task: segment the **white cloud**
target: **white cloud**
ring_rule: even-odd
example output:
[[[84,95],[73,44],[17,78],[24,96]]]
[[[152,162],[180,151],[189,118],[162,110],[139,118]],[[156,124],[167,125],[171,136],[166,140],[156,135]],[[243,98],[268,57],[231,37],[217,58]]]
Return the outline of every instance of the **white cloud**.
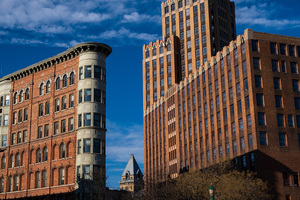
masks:
[[[117,30],[114,30],[106,31],[102,33],[98,36],[94,36],[97,38],[108,39],[119,38],[117,39],[124,38],[137,39],[139,40],[152,41],[157,39],[159,35],[155,34],[142,33],[132,32],[131,30],[122,27],[122,28],[116,31]]]
[[[144,159],[143,158],[144,154],[143,147],[143,125],[136,124],[128,125],[123,125],[112,122],[107,119],[107,133],[106,137],[107,143],[106,142],[107,152],[107,159],[116,162],[127,162],[129,158],[130,154],[134,154],[136,159],[138,163],[143,163]]]
[[[120,22],[125,23],[133,23],[148,22],[152,22],[156,23],[161,24],[161,17],[157,15],[152,16],[150,15],[144,14],[140,14],[137,12],[133,12],[130,14],[126,14],[123,16],[123,20]]]
[[[279,5],[271,4],[264,3],[262,4],[254,5],[238,6],[236,9],[236,18],[237,24],[252,25],[258,25],[266,27],[270,27],[278,29],[283,29],[287,27],[287,26],[292,27],[296,27],[300,25],[300,20],[277,19],[276,18],[276,6],[278,6]]]

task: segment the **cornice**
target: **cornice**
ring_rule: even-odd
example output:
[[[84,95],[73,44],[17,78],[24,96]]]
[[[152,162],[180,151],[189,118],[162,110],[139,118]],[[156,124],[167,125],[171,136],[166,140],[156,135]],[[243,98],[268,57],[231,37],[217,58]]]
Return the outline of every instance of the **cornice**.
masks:
[[[112,48],[106,44],[93,42],[89,42],[85,43],[81,43],[71,48],[66,51],[37,63],[17,71],[4,77],[0,79],[0,83],[6,80],[8,80],[12,81],[20,79],[29,75],[43,70],[51,67],[58,64],[69,60],[73,58],[74,58],[82,53],[89,52],[98,52],[104,55],[107,57],[111,54],[112,50]]]

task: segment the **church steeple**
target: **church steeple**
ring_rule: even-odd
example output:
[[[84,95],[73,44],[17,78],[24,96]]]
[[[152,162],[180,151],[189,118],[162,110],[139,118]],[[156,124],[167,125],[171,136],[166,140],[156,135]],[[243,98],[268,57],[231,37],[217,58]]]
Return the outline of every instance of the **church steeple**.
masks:
[[[143,174],[139,167],[133,154],[132,153],[125,168],[122,174],[122,178],[120,182],[119,181],[120,186],[120,190],[124,190],[129,191],[133,193],[135,193],[142,189],[143,187]]]

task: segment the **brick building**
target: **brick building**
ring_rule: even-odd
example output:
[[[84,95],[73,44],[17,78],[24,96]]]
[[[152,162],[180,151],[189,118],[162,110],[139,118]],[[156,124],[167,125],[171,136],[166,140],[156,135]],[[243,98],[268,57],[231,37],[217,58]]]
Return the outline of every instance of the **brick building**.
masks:
[[[60,54],[6,76],[0,79],[0,92],[1,104],[0,104],[2,123],[0,128],[2,141],[0,156],[0,198],[5,199],[48,196],[55,198],[67,197],[74,198],[77,178],[91,179],[94,171],[105,170],[105,120],[106,66],[105,59],[112,51],[109,46],[98,43],[82,43]],[[7,145],[4,139],[7,135]],[[9,115],[8,122],[5,116]]]
[[[295,199],[300,197],[299,179],[300,165],[300,131],[300,96],[299,89],[300,39],[291,37],[255,32],[247,28],[244,33],[232,41],[213,56],[207,57],[207,61],[201,67],[193,62],[199,58],[192,55],[191,60],[192,66],[187,73],[179,73],[183,67],[183,63],[177,62],[173,57],[181,58],[186,52],[181,51],[182,45],[186,50],[189,38],[184,36],[183,40],[173,35],[163,41],[167,44],[163,49],[162,53],[155,55],[151,54],[155,49],[153,43],[144,46],[143,74],[144,108],[144,163],[145,183],[152,181],[163,181],[168,175],[173,178],[177,177],[182,172],[204,168],[227,159],[233,160],[239,169],[256,171],[262,179],[268,181],[276,200]],[[198,1],[194,3],[189,1],[195,5],[202,4]],[[164,60],[157,64],[155,60]]]

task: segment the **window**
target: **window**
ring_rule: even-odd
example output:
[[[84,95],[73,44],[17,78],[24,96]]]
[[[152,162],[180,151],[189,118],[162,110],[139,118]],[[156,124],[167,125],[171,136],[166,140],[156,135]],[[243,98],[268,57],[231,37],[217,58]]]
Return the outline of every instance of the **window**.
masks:
[[[78,114],[78,127],[81,127],[82,125],[82,114]]]
[[[299,81],[297,80],[292,80],[293,90],[295,92],[299,92]]]
[[[4,178],[1,178],[0,181],[1,186],[0,191],[2,194],[4,191]]]
[[[286,55],[286,45],[284,44],[280,44],[280,54],[282,55]]]
[[[90,153],[91,151],[91,140],[89,139],[84,139],[83,142],[84,142],[83,147],[83,153]]]
[[[6,157],[4,157],[6,156],[2,157],[1,164],[1,169],[5,169],[6,165]]]
[[[16,124],[17,120],[17,112],[14,112],[13,115],[13,124]]]
[[[27,142],[27,130],[24,130],[23,133],[23,142]],[[6,139],[7,139],[7,138],[6,137]]]
[[[63,81],[63,87],[67,87],[67,75],[64,75],[63,78],[62,83]]]
[[[267,145],[267,136],[265,131],[260,131],[259,133],[260,141],[260,145]]]
[[[84,126],[91,126],[91,113],[85,113],[84,116]]]
[[[251,126],[251,116],[249,115],[247,115],[247,127],[250,128]]]
[[[24,95],[23,91],[20,91],[19,98],[19,102],[23,102],[24,98]]]
[[[83,178],[87,180],[90,179],[90,166],[88,165],[84,165],[83,168]]]
[[[68,131],[72,131],[74,128],[74,122],[73,118],[69,118],[68,121]]]
[[[281,61],[281,71],[285,73],[286,71],[286,62],[285,61]]]
[[[258,70],[262,69],[260,67],[260,59],[255,57],[253,57],[253,68],[257,70]]]
[[[47,185],[47,171],[43,171],[42,174],[42,187],[46,187]]]
[[[50,111],[50,102],[46,102],[45,105],[45,115],[49,115]],[[28,115],[28,108],[27,110],[27,114],[25,115]],[[41,114],[40,116],[42,116]],[[26,119],[27,121],[27,118]],[[24,120],[25,120],[25,119],[24,118]]]
[[[56,81],[56,90],[59,90],[60,88],[60,78],[57,78]]]
[[[77,154],[80,154],[81,152],[81,140],[78,140],[77,143]]]
[[[44,95],[44,85],[43,82],[40,86],[40,95]]]
[[[18,121],[19,123],[22,122],[23,112],[23,110],[19,110],[18,115]]]
[[[66,120],[62,120],[61,123],[61,133],[67,132],[66,131]]]
[[[270,46],[271,54],[277,54],[277,44],[272,42],[271,41]]]
[[[63,185],[65,182],[65,173],[64,168],[60,168],[59,171],[59,185]]]
[[[80,104],[82,101],[82,90],[79,90],[78,96],[78,100]]]
[[[38,128],[38,138],[42,138],[43,132],[43,128],[44,127],[40,126]]]
[[[58,134],[59,132],[59,122],[55,122],[54,125],[54,134]]]
[[[83,78],[83,67],[80,67],[79,70],[79,80],[82,80]]]
[[[279,133],[279,145],[282,146],[287,146],[286,135],[286,133],[281,133],[283,132]]]
[[[261,112],[258,112],[258,124],[264,126],[265,126],[265,113]]]
[[[66,108],[67,101],[65,96],[63,97],[62,98],[62,106],[61,110],[65,110]]]
[[[14,95],[14,104],[17,104],[18,98],[17,99],[18,96],[16,92]]]
[[[84,89],[84,101],[86,102],[90,102],[91,100],[91,89]]]
[[[91,69],[92,71],[92,67],[90,66],[85,66],[85,78],[91,78],[92,73]]]
[[[73,71],[70,75],[70,85],[73,85],[75,80],[75,75]],[[96,73],[96,72],[95,71],[95,73]],[[96,77],[95,76],[95,78],[96,78]]]
[[[294,99],[295,105],[295,109],[300,109],[300,98],[295,97]]]
[[[93,146],[93,153],[100,153],[101,145],[101,140],[99,139],[94,139]]]
[[[55,101],[55,112],[58,112],[60,108],[60,101],[61,100],[57,99]]]
[[[291,67],[291,73],[293,74],[297,74],[298,73],[297,64],[298,63],[292,62],[290,63]]]
[[[60,147],[60,158],[65,158],[66,157],[65,146],[63,143]]]
[[[49,134],[49,124],[46,124],[44,127],[44,135],[46,138]]]
[[[296,186],[294,187],[299,186],[298,174],[299,173],[295,172],[293,174],[294,182],[294,186]]]
[[[101,126],[101,115],[97,113],[94,113],[94,126],[99,127]]]
[[[74,95],[72,94],[70,95],[69,96],[69,108],[70,108],[74,107]]]
[[[277,114],[277,121],[278,127],[283,127],[284,125],[284,115],[282,114]]]
[[[41,161],[41,149],[38,149],[36,155],[36,163],[40,163]]]
[[[278,108],[283,108],[282,100],[282,96],[276,95],[275,96],[275,100],[277,109]]]
[[[280,78],[276,77],[273,78],[274,85],[274,89],[276,90],[280,90],[281,88],[281,83]]]
[[[44,148],[43,153],[43,160],[44,162],[48,160],[48,149],[46,148]]]
[[[254,79],[255,77],[255,87],[258,88],[262,88],[262,81],[261,76],[257,75],[255,75]]]
[[[4,120],[3,124],[4,126],[8,126],[8,117],[9,119],[8,115],[4,115]]]
[[[5,98],[5,106],[9,105],[10,103],[10,95],[6,95]],[[29,93],[29,89],[26,90],[27,91],[28,90],[28,95]]]
[[[43,103],[42,103],[40,104],[39,105],[39,116],[43,116]]]
[[[258,40],[252,40],[252,51],[254,51],[258,52]]]
[[[278,60],[272,60],[272,71],[275,72],[279,72]]]
[[[16,155],[16,167],[20,166],[21,162],[20,164],[20,154],[18,152]]]
[[[239,127],[240,131],[243,131],[243,119],[241,117],[239,120]]]
[[[2,147],[8,146],[7,145],[7,135],[3,135],[2,138]]]

